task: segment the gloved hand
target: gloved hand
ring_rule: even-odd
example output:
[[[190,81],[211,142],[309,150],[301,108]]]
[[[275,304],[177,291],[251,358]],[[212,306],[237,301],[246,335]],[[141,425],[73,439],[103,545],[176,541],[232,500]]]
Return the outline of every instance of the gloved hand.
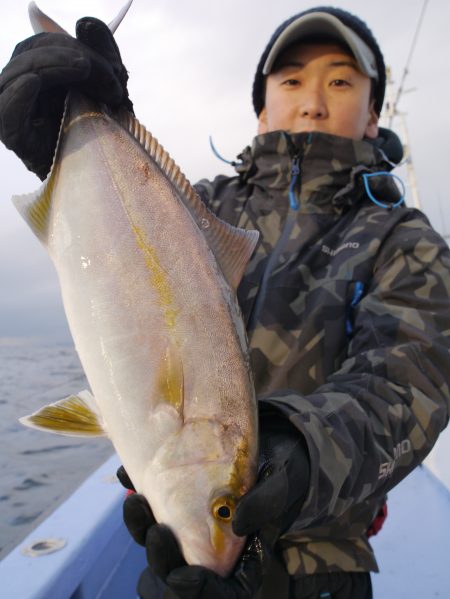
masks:
[[[248,535],[248,542],[232,575],[227,580],[200,566],[187,566],[174,536],[168,527],[156,523],[150,508],[144,496],[139,494],[129,495],[124,504],[124,521],[130,533],[137,543],[145,546],[150,570],[145,570],[139,579],[138,592],[142,599],[150,599],[154,594],[150,571],[165,582],[176,598],[183,599],[245,599],[253,597],[261,585],[272,549],[281,534],[292,524],[299,512],[309,487],[310,469],[305,441],[299,432],[294,429],[287,420],[272,415],[270,419],[262,420],[260,435],[261,459],[260,477],[253,489],[239,501],[233,521],[233,531],[240,536]],[[126,488],[133,489],[132,484],[122,466],[117,473],[119,479]]]
[[[268,555],[268,548],[256,534],[251,536],[232,575],[226,579],[203,567],[187,565],[174,535],[167,526],[157,524],[145,497],[139,494],[132,494],[125,500],[123,513],[126,526],[136,542],[146,547],[146,553],[149,567],[143,571],[139,579],[137,590],[141,599],[154,599],[155,586],[154,575],[165,583],[174,598],[183,599],[246,599],[252,597],[261,585]],[[133,486],[122,466],[117,473],[118,478],[126,488],[133,490]]]
[[[266,409],[260,419],[259,474],[257,483],[238,503],[232,524],[235,535],[244,536],[258,530],[272,547],[281,535],[290,527],[298,515],[305,500],[310,484],[310,461],[306,442],[302,434],[283,416],[271,409]]]
[[[115,41],[107,26],[96,18],[86,17],[78,21],[76,27],[76,38],[60,33],[41,33],[27,39],[17,45],[9,62],[0,74],[0,140],[20,157],[26,166],[43,180],[50,170],[54,154],[67,91],[73,87],[98,100],[113,107],[123,106],[132,112],[132,104],[128,97],[127,84],[128,76]]]

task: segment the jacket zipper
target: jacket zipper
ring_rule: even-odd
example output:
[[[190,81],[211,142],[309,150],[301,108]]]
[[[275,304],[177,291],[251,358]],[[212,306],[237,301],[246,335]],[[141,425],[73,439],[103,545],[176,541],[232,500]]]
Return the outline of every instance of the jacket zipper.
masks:
[[[296,193],[296,187],[298,187],[298,181],[301,175],[300,162],[304,154],[305,146],[311,145],[313,136],[311,132],[308,135],[304,144],[302,154],[295,147],[291,140],[288,142],[294,150],[294,154],[292,159],[291,174],[291,181],[288,194],[290,207],[293,211],[298,211],[300,206],[299,200],[300,196],[300,188]]]
[[[299,203],[297,199],[296,190],[297,181],[299,177],[300,173],[300,158],[298,153],[294,155],[291,170],[291,181],[289,191],[289,196],[290,208],[295,211],[299,211]]]
[[[292,159],[291,172],[291,180],[288,193],[290,210],[289,211],[280,236],[271,253],[264,272],[259,290],[256,296],[254,305],[249,318],[247,328],[250,336],[259,317],[259,314],[263,305],[266,295],[268,281],[278,260],[280,253],[284,246],[292,231],[296,221],[296,216],[293,215],[291,211],[298,212],[300,206],[297,198],[300,196],[300,190],[298,184],[301,170],[300,165],[301,158],[298,149],[297,149]]]
[[[350,337],[353,335],[354,323],[353,324],[354,309],[360,302],[363,296],[364,290],[364,283],[360,281],[355,281],[353,292],[352,300],[347,306],[346,310],[347,314],[345,325],[345,328],[347,336]]]

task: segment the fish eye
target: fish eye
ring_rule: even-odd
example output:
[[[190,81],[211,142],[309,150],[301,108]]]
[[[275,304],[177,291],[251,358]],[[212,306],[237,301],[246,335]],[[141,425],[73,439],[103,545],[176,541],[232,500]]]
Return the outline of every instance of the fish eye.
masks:
[[[224,505],[222,506],[220,506],[217,510],[217,515],[222,519],[228,520],[231,516],[231,511],[229,507],[230,506]]]
[[[214,500],[212,507],[212,512],[215,519],[220,521],[224,523],[227,523],[231,521],[234,513],[235,501],[232,496],[222,496]]]

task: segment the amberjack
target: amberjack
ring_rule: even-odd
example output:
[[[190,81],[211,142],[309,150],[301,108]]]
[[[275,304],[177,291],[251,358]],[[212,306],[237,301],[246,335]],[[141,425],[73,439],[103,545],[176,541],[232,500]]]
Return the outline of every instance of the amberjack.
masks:
[[[114,112],[72,89],[68,95],[53,164],[45,182],[37,193],[13,198],[15,205],[48,251],[58,273],[64,306],[73,339],[90,387],[21,419],[24,424],[58,433],[89,436],[108,435],[137,491],[145,495],[157,520],[173,529],[188,564],[201,564],[224,576],[230,573],[245,541],[233,534],[231,523],[237,502],[254,484],[257,467],[257,413],[245,329],[235,293],[259,237],[256,231],[238,229],[218,219],[206,207],[170,155],[133,115],[123,110]],[[65,31],[32,4],[29,9],[36,31]],[[123,14],[112,23],[115,28]]]

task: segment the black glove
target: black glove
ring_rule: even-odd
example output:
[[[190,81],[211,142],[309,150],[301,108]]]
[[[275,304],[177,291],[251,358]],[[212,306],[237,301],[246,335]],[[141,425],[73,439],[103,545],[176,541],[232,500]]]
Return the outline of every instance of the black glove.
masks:
[[[171,597],[179,599],[248,599],[254,596],[262,582],[269,552],[268,547],[258,535],[252,535],[248,540],[246,546],[231,576],[225,579],[210,570],[200,566],[188,566],[185,561],[174,535],[167,526],[157,524],[146,500],[143,495],[133,494],[126,499],[124,505],[124,521],[130,533],[137,543],[145,546],[149,567],[143,571],[139,579],[137,590],[141,599],[155,599],[155,576],[167,585]],[[118,471],[119,480],[123,481]]]
[[[310,461],[305,439],[289,420],[276,411],[268,408],[263,413],[260,419],[260,463],[258,480],[256,484],[238,503],[232,524],[235,535],[244,536],[260,530],[266,540],[272,547],[281,535],[289,528],[299,514],[309,489],[310,481]],[[260,400],[260,408],[264,403]]]
[[[96,18],[86,17],[77,22],[75,39],[68,35],[56,33],[41,33],[27,39],[17,45],[10,60],[0,75],[0,140],[20,157],[28,169],[44,179],[51,168],[67,92],[72,87],[112,107],[123,106],[132,112],[132,104],[128,97],[127,84],[128,75],[122,62],[117,44],[107,26]]]
[[[261,457],[260,477],[254,488],[239,501],[233,521],[233,531],[240,536],[249,535],[247,544],[231,576],[225,579],[211,571],[199,566],[187,566],[174,536],[166,526],[157,524],[144,496],[137,494],[129,496],[124,503],[124,521],[130,533],[137,543],[145,546],[150,570],[145,570],[139,579],[138,592],[142,599],[149,599],[154,596],[154,582],[151,572],[165,582],[174,595],[180,599],[208,599],[212,597],[219,599],[245,599],[253,597],[261,585],[272,549],[279,537],[297,517],[309,487],[310,469],[306,446],[303,438],[285,418],[273,414],[262,421],[260,435]],[[117,473],[119,479],[126,488],[133,489],[132,484],[122,466]]]

